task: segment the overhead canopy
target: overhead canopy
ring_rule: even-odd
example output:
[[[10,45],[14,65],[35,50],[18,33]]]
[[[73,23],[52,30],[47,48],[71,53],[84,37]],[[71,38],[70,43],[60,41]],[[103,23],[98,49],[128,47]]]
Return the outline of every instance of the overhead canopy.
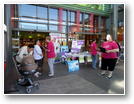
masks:
[[[95,15],[109,16],[109,15],[111,12],[111,5],[109,4],[48,4],[48,6],[57,7],[59,7],[71,10],[80,10],[81,12],[92,13],[97,14]]]

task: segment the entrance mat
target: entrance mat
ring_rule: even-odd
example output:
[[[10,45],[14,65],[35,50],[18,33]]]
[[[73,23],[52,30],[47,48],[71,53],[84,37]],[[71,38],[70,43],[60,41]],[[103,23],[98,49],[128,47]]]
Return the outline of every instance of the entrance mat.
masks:
[[[70,75],[54,78],[43,80],[38,81],[40,82],[40,88],[32,93],[33,94],[107,94],[105,93],[107,92],[102,89],[93,84],[94,83],[89,82],[81,77],[77,75],[71,74]]]

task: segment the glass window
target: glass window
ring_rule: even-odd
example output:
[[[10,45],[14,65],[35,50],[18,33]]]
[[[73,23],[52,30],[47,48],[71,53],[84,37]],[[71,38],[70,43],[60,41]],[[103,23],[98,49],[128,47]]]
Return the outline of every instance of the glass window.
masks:
[[[58,31],[58,26],[56,25],[49,25],[49,30],[54,31]]]
[[[36,17],[36,6],[33,5],[21,4],[19,6],[19,16],[25,16]]]
[[[43,18],[47,19],[48,18],[47,13],[47,8],[45,7],[39,7],[38,5],[37,10],[37,17],[39,18]]]
[[[84,22],[86,25],[89,24],[89,14],[85,14],[84,17]]]
[[[68,12],[68,20],[71,22],[75,22],[75,12]]]
[[[30,29],[35,30],[36,28],[36,24],[30,23],[26,23],[20,22],[19,24],[19,28],[26,29]]]
[[[67,19],[67,11],[63,10],[63,21],[66,21]]]
[[[63,26],[62,28],[62,32],[65,33],[66,33],[66,26]]]
[[[59,10],[50,8],[49,11],[49,18],[54,20],[58,20],[58,11]]]
[[[84,19],[89,19],[89,15],[87,14],[85,14]]]
[[[75,22],[75,12],[71,12],[71,22]]]
[[[83,13],[80,13],[80,24],[83,24]]]
[[[39,30],[45,31],[48,30],[48,26],[45,24],[37,24],[38,31]]]

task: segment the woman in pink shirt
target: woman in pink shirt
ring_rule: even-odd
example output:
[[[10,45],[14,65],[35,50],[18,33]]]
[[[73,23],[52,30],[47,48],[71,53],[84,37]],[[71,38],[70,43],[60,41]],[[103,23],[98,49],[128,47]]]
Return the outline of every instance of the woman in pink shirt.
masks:
[[[97,47],[96,40],[93,40],[93,41],[90,46],[90,51],[92,52],[90,52],[92,56],[92,68],[95,69],[96,69],[97,57]]]
[[[112,76],[112,74],[114,70],[117,60],[117,52],[119,52],[119,49],[117,44],[114,40],[113,42],[111,35],[107,35],[106,39],[108,40],[105,42],[103,42],[102,47],[103,48],[106,50],[102,52],[102,60],[101,71],[102,69],[101,75],[105,75],[107,70],[108,72],[108,76],[106,77],[111,78]]]
[[[47,53],[48,63],[50,69],[50,73],[49,76],[54,76],[54,65],[55,55],[56,57],[55,52],[54,45],[52,41],[51,40],[50,36],[46,37],[47,46],[46,49]]]

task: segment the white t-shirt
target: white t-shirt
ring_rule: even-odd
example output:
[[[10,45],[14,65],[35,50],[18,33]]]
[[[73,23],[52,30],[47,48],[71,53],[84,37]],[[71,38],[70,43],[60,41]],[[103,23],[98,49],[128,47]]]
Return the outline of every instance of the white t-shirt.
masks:
[[[34,48],[34,54],[33,55],[35,60],[39,60],[43,58],[43,54],[41,49],[39,45],[35,45]]]

